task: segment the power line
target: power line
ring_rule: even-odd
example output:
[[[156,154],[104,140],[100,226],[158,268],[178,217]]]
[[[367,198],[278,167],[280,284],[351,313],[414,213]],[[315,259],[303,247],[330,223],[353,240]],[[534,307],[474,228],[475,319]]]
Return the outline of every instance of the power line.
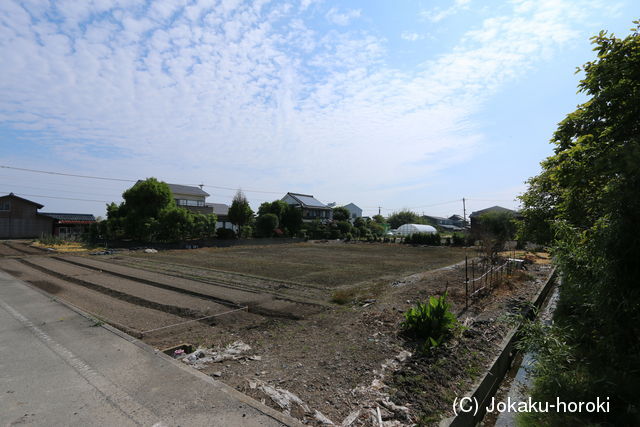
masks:
[[[86,175],[74,174],[50,171],[22,168],[15,167],[4,165],[0,165],[0,168],[8,169],[26,172],[72,177],[101,180],[123,182],[136,182],[139,180],[129,179],[124,179],[105,177]],[[212,185],[208,184],[190,184],[194,186],[202,185],[209,188],[236,191],[241,188],[236,188]],[[269,191],[263,190],[242,189],[243,192],[277,194],[283,194],[284,192]]]
[[[110,181],[129,182],[136,182],[137,180],[122,179],[102,177],[83,175],[65,173],[39,170],[30,169],[13,167],[4,165],[0,165],[0,168],[9,169],[27,172],[47,174],[82,178],[104,180]]]
[[[107,203],[111,203],[111,202],[103,200],[82,199],[76,198],[71,198],[59,197],[51,196],[39,195],[20,193],[12,193],[17,196],[36,197],[48,198],[53,199],[70,200],[77,201],[94,202]]]

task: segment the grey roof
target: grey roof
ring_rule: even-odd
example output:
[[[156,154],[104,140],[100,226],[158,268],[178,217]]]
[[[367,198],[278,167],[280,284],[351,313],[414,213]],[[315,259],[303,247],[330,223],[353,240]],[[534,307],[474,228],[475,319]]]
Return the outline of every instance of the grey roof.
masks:
[[[0,197],[0,199],[3,198],[9,197],[21,200],[27,203],[37,206],[37,209],[40,209],[45,206],[39,203],[28,200],[18,196],[11,192],[7,195],[3,196]]]
[[[290,192],[286,194],[288,194],[300,203],[304,207],[310,207],[330,209],[329,207],[316,199],[312,195],[308,195]]]
[[[215,214],[218,215],[227,215],[229,210],[229,206],[225,204],[219,203],[205,203],[205,206],[210,207],[212,207]]]
[[[362,209],[353,203],[352,202],[344,206],[345,208],[349,209],[350,206],[353,210],[354,208],[356,209],[362,210]]]
[[[477,211],[471,213],[470,217],[475,217],[484,214],[484,213],[495,212],[499,213],[504,212],[510,213],[515,215],[519,212],[499,206],[494,206],[489,208],[488,208]]]
[[[96,220],[93,214],[88,214],[63,213],[52,213],[40,212],[41,215],[47,216],[55,219],[61,221],[74,221],[72,222],[81,221],[86,221],[95,222]]]
[[[448,220],[449,218],[440,217],[438,216],[428,215],[424,215],[424,217],[425,217],[437,220]]]
[[[179,194],[197,196],[202,196],[206,197],[210,195],[204,191],[200,188],[196,186],[190,186],[175,184],[169,184],[168,182],[167,186],[168,185],[174,195]]]

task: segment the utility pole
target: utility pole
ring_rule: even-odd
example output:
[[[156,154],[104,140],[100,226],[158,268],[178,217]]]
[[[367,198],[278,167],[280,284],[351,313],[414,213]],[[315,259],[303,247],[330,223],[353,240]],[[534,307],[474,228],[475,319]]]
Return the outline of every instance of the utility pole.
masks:
[[[468,296],[469,294],[468,289],[469,281],[468,268],[468,264],[467,247],[465,243],[464,247],[465,261],[465,309],[468,309]],[[466,229],[466,208],[465,199],[463,196],[462,200],[463,204],[463,225]]]
[[[378,215],[381,215],[381,208],[382,207],[378,206]]]
[[[464,197],[462,198],[463,206],[463,226],[467,227],[466,226],[466,202]]]

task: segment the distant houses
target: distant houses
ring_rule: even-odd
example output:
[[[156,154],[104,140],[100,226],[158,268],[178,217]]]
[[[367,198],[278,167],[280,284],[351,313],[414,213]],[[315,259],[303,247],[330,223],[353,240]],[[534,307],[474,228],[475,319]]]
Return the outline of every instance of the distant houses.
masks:
[[[348,210],[350,214],[350,218],[351,222],[354,222],[356,218],[361,218],[362,216],[363,210],[359,207],[353,203],[348,204],[343,207]]]
[[[453,215],[448,218],[436,216],[428,215],[424,215],[423,219],[430,224],[438,227],[448,231],[462,231],[464,228],[464,222],[462,218],[458,215]]]
[[[332,219],[332,208],[316,199],[311,195],[289,192],[281,199],[288,204],[298,206],[302,209],[302,217],[304,222],[309,222],[315,220],[325,220],[327,221]]]
[[[35,238],[45,235],[59,236],[64,238],[77,237],[87,231],[89,226],[96,221],[95,217],[91,214],[57,213],[51,213],[37,212],[45,205],[19,197],[12,193],[8,195],[0,197],[0,238],[6,239],[11,238]]]
[[[197,186],[190,186],[175,184],[167,184],[169,187],[178,206],[183,207],[195,213],[206,214],[213,213],[213,209],[206,205],[206,198],[209,194]]]

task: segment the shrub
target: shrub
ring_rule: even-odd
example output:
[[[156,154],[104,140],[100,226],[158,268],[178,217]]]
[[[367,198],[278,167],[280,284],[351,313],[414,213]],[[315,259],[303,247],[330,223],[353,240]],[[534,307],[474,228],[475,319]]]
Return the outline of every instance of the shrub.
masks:
[[[441,243],[441,239],[438,233],[415,233],[410,235],[405,238],[404,243],[411,244],[431,245],[435,246],[439,246]]]
[[[352,234],[350,232],[345,235],[345,241],[351,241],[353,238]]]
[[[235,239],[236,235],[235,231],[231,229],[222,228],[218,228],[216,232],[216,236],[220,239]]]
[[[279,223],[278,216],[272,213],[265,213],[257,218],[256,223],[256,235],[259,237],[270,237],[274,234],[274,230],[278,227]]]
[[[427,303],[419,303],[404,313],[405,319],[401,325],[404,332],[407,336],[425,341],[424,348],[426,350],[439,346],[447,337],[458,322],[455,316],[450,310],[450,304],[446,302],[446,293],[439,297],[432,296]]]

